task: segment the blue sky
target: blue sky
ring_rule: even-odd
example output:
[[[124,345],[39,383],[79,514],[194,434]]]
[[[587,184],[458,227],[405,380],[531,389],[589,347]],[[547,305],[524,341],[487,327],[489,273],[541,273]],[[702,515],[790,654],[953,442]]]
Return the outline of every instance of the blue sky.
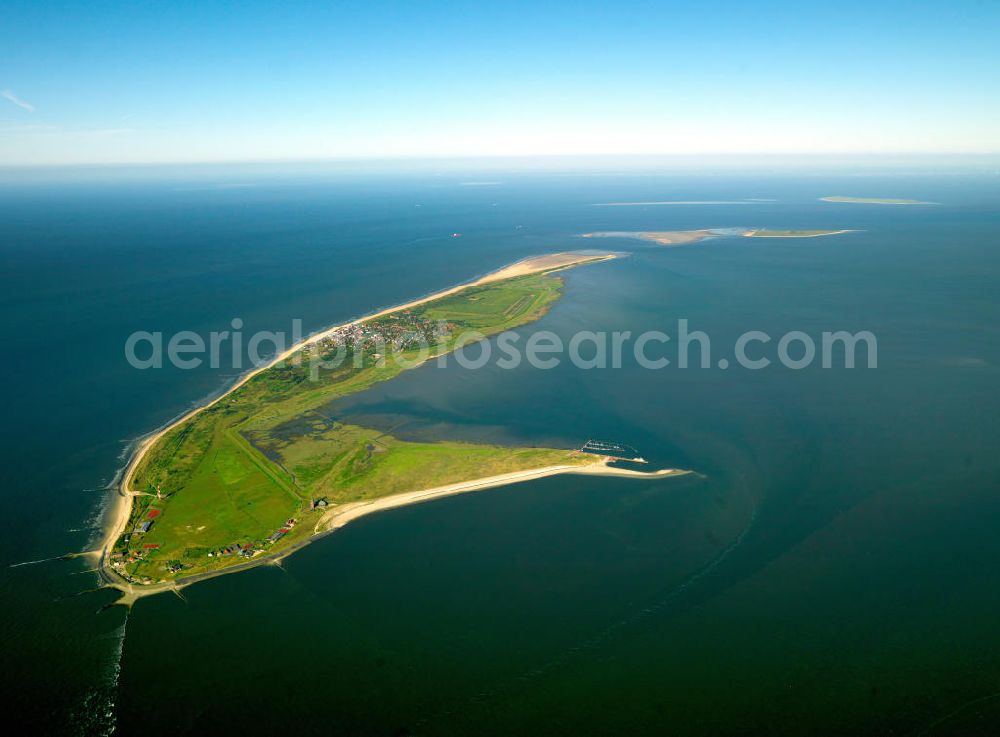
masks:
[[[58,2],[6,0],[0,32],[0,164],[117,163],[474,155],[880,152],[1000,152],[1000,2],[901,3],[857,2],[542,3],[342,2]]]

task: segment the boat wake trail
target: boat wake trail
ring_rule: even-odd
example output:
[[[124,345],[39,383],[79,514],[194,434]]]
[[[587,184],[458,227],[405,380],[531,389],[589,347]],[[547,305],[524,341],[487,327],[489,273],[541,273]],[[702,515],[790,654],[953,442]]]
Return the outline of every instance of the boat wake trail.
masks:
[[[48,562],[61,560],[65,556],[54,556],[54,557],[43,559],[28,561],[18,563],[10,564],[8,568],[16,568],[24,566],[40,564]]]
[[[655,614],[663,610],[699,581],[706,578],[716,569],[739,547],[756,522],[757,507],[755,504],[747,524],[737,537],[723,550],[705,566],[683,581],[666,592],[655,602],[607,626],[602,630],[586,640],[528,672],[516,678],[517,681],[525,682],[542,675],[564,664],[571,659],[608,641],[618,633],[627,628],[648,619]]]
[[[500,697],[529,682],[555,670],[574,659],[594,650],[629,628],[639,626],[667,608],[698,582],[708,577],[735,551],[740,547],[748,534],[755,526],[759,508],[755,502],[747,523],[731,543],[703,567],[683,581],[664,592],[652,603],[608,625],[587,639],[561,652],[550,659],[519,675],[513,676],[489,689],[480,692],[470,698],[471,703],[481,705]],[[446,710],[420,720],[417,724],[426,725],[436,719],[461,710],[453,706]]]

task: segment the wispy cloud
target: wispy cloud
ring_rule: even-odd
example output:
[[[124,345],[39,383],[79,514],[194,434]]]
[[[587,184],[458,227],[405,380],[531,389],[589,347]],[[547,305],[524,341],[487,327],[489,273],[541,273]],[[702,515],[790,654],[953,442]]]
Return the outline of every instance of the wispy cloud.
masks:
[[[58,130],[58,126],[47,124],[18,124],[14,123],[9,125],[0,125],[0,133],[27,133],[48,132]],[[12,121],[3,120],[2,123],[7,123]]]
[[[21,99],[9,90],[0,90],[0,95],[15,105],[29,112],[35,112],[35,107],[31,104]]]

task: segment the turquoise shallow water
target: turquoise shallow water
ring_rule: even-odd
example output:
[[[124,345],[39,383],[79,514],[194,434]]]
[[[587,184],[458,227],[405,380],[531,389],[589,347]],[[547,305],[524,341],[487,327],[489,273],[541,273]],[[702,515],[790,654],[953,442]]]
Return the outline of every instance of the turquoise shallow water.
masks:
[[[212,188],[218,180],[12,186],[0,189],[6,346],[2,558],[7,692],[24,724],[66,733],[276,732],[367,734],[565,733],[990,734],[1000,722],[1000,640],[996,632],[998,440],[1000,187],[988,178],[791,178],[545,177],[497,173],[497,187],[465,187],[454,177],[258,179],[241,188]],[[743,227],[860,229],[849,236],[803,240],[720,239],[672,250],[633,240],[603,241],[629,257],[567,273],[565,298],[536,326],[554,331],[675,330],[679,318],[708,333],[723,357],[744,330],[872,330],[880,340],[877,370],[642,369],[630,360],[617,370],[422,368],[330,408],[347,417],[417,436],[567,444],[598,436],[631,444],[656,464],[696,468],[705,478],[652,482],[564,477],[453,498],[364,519],[274,567],[205,582],[176,597],[145,599],[129,615],[111,608],[81,559],[6,567],[87,548],[100,502],[130,439],[153,428],[233,379],[233,368],[137,372],[126,364],[121,346],[132,330],[224,329],[237,316],[251,329],[286,329],[296,317],[310,330],[461,281],[526,255],[581,246],[579,232]],[[814,201],[829,194],[914,197],[943,203],[929,208],[834,205]],[[594,208],[592,202],[721,200],[775,198],[750,205]]]

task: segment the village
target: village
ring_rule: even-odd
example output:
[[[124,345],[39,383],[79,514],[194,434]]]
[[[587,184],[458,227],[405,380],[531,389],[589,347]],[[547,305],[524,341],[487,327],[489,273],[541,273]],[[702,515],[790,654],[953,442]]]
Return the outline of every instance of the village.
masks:
[[[155,543],[143,543],[144,536],[149,533],[158,519],[163,513],[162,509],[152,508],[147,511],[145,519],[135,525],[131,533],[126,534],[121,538],[125,546],[124,550],[113,552],[110,557],[110,565],[118,574],[131,583],[149,584],[156,582],[149,576],[133,576],[127,569],[128,565],[146,559],[157,552],[161,546]],[[235,542],[228,545],[201,552],[206,558],[242,557],[248,560],[260,555],[291,532],[300,521],[294,518],[288,518],[283,524],[265,539],[248,542]],[[174,574],[192,566],[175,559],[164,561],[163,570],[168,573]],[[325,498],[310,501],[310,510],[322,511],[329,505]]]
[[[352,323],[339,328],[304,349],[306,356],[314,353],[325,354],[332,350],[345,347],[355,352],[370,351],[401,351],[422,346],[431,346],[442,341],[458,326],[454,323],[441,321],[437,322],[418,316],[411,309],[369,321]]]

